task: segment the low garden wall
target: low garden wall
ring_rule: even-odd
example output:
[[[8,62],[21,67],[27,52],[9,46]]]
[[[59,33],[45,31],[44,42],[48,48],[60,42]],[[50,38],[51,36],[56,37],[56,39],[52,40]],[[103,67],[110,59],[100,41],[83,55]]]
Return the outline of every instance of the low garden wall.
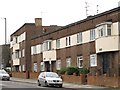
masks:
[[[82,84],[86,84],[87,83],[87,79],[86,75],[82,75],[78,76],[74,75],[62,75],[62,78],[64,82],[75,83]]]
[[[26,73],[27,72],[12,72],[12,77],[21,78],[25,78],[23,79],[27,78]]]
[[[29,79],[37,79],[39,74],[40,73],[34,72],[12,72],[12,77],[20,78]]]
[[[39,73],[35,72],[30,72],[30,79],[37,79],[39,75]]]
[[[87,78],[87,83],[90,85],[105,86],[112,87],[117,88],[115,87],[120,87],[120,77],[115,76],[111,77],[110,77],[106,75],[101,76],[95,75],[97,76],[92,75],[88,75]]]

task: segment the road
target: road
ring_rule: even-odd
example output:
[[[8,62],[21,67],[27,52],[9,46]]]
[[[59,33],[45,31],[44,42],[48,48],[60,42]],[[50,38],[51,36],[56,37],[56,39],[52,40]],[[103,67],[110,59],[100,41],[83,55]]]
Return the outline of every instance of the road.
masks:
[[[2,83],[0,83],[0,87],[2,87],[2,90],[120,90],[120,89],[116,89],[104,88],[85,88],[87,87],[83,88],[84,87],[78,88],[71,88],[67,87],[69,88],[65,87],[61,88],[53,87],[45,87],[37,86],[37,84],[25,83],[21,82],[9,81],[2,81]]]

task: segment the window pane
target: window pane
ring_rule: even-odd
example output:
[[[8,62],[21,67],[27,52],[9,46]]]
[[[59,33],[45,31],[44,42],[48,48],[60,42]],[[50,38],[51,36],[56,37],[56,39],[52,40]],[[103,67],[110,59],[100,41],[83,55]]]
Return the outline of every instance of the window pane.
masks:
[[[56,41],[56,45],[57,49],[60,48],[60,40],[59,39]]]
[[[77,59],[77,66],[80,68],[84,67],[83,66],[83,56],[78,56]]]
[[[61,60],[57,60],[56,63],[56,69],[59,70],[61,69]]]
[[[91,56],[90,54],[90,66],[93,66],[91,67],[96,66],[97,66],[97,61],[96,54],[92,54]]]
[[[111,25],[108,24],[107,27],[107,35],[111,35]]]
[[[71,66],[71,58],[67,58],[66,61],[66,65],[67,67]]]
[[[81,32],[77,34],[77,43],[82,43],[82,33]]]
[[[34,63],[34,71],[37,72],[37,63]]]

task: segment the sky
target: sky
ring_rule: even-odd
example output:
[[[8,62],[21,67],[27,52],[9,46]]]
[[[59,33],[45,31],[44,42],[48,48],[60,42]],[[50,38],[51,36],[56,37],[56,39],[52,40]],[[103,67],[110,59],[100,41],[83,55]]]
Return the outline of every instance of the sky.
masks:
[[[9,43],[10,39],[10,35],[16,31],[18,29],[25,23],[32,23],[36,22],[33,20],[36,18],[42,18],[42,24],[45,26],[51,25],[55,25],[64,26],[74,22],[79,21],[86,18],[86,7],[85,9],[86,5],[88,10],[87,14],[90,15],[96,15],[97,13],[97,4],[98,6],[98,13],[100,13],[114,8],[118,7],[118,3],[120,0],[0,0],[0,32],[1,30],[0,37],[0,45],[5,44],[5,17],[7,20],[7,43]],[[87,5],[84,3],[87,2]]]

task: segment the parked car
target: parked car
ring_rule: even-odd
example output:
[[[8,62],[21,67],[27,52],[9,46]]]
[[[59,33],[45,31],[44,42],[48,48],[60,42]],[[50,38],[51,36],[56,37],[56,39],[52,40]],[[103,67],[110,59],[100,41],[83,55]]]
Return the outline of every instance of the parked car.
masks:
[[[37,83],[38,81],[38,86],[42,85],[43,86],[55,86],[62,87],[63,83],[63,81],[59,75],[57,73],[53,72],[44,72],[40,73],[40,75],[38,76],[38,80]]]
[[[8,80],[9,81],[10,80],[10,76],[6,71],[2,69],[1,71],[0,69],[0,79],[3,80]]]

